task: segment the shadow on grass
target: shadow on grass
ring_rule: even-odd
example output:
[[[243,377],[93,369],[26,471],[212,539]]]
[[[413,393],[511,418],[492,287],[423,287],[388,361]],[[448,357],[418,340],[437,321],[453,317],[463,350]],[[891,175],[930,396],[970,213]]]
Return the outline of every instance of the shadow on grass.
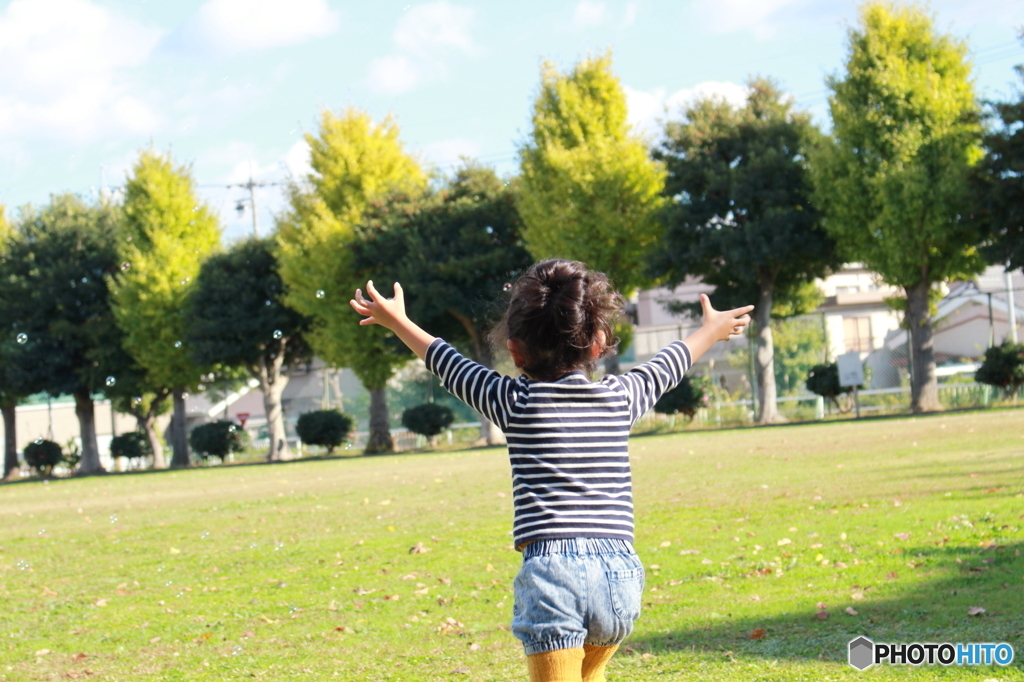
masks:
[[[732,617],[724,606],[716,610],[724,613],[706,613],[702,624],[633,637],[626,643],[632,650],[647,652],[683,650],[762,659],[846,661],[848,641],[864,634],[877,642],[1008,642],[1017,649],[1013,667],[1024,671],[1024,542],[975,549],[959,546],[908,548],[904,555],[947,577],[910,588],[896,598],[873,598],[877,585],[845,585],[850,594],[861,594],[862,598],[845,597],[841,603],[826,603],[827,619],[819,618],[816,598],[809,595],[806,609],[769,616]],[[687,588],[666,586],[657,578],[648,581],[648,598],[652,586],[667,590]],[[761,577],[754,572],[743,580],[775,580],[770,575]],[[986,611],[979,615],[968,615],[968,608],[981,606]],[[712,576],[692,576],[693,581],[707,580]],[[734,587],[740,587],[741,579],[729,578]],[[854,609],[858,615],[847,614],[847,607]],[[658,610],[658,604],[644,606]],[[887,577],[877,582],[888,583]]]

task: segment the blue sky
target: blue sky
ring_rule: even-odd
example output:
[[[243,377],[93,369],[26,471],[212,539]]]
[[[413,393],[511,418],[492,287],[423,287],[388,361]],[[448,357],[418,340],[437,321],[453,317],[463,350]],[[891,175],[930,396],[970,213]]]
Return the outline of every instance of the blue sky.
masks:
[[[435,2],[307,0],[16,0],[0,3],[0,202],[10,207],[45,202],[50,193],[68,190],[94,196],[99,184],[120,185],[140,148],[170,149],[178,161],[189,163],[207,201],[222,214],[228,241],[252,230],[248,212],[239,216],[234,206],[247,192],[226,186],[249,178],[278,183],[306,168],[303,132],[315,130],[318,111],[358,105],[376,118],[394,114],[407,148],[438,169],[450,169],[462,154],[476,157],[506,173],[515,172],[515,147],[526,135],[542,57],[568,67],[585,54],[611,48],[637,130],[656,135],[657,119],[672,116],[698,92],[742,98],[742,85],[751,73],[773,76],[827,127],[825,76],[842,68],[847,27],[857,18],[855,2],[814,0],[599,0],[487,2],[440,0]],[[1013,95],[1018,80],[1011,67],[1024,61],[1024,45],[1016,38],[1024,20],[1022,0],[935,0],[929,5],[939,28],[965,39],[972,52],[979,95],[999,99]],[[259,218],[265,235],[282,203],[279,186],[258,189]]]

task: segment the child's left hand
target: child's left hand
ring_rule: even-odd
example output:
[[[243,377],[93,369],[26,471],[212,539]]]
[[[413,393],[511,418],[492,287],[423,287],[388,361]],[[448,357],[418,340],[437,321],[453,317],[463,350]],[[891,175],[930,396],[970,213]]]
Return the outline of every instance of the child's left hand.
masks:
[[[753,310],[755,306],[746,306],[732,310],[722,311],[715,310],[712,306],[709,297],[705,294],[700,294],[700,302],[703,314],[703,327],[707,329],[715,340],[728,340],[731,336],[741,334],[751,320],[749,313]]]
[[[394,297],[388,300],[376,290],[372,280],[368,280],[366,287],[370,300],[364,298],[361,289],[356,290],[354,299],[350,300],[350,304],[354,310],[365,317],[358,324],[363,325],[378,324],[394,331],[408,324],[408,318],[405,311],[404,294],[401,286],[397,281],[394,285]]]

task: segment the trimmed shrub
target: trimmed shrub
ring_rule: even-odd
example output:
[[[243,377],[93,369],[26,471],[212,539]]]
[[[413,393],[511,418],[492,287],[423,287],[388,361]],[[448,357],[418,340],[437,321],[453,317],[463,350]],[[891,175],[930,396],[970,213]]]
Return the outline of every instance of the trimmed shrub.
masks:
[[[115,437],[111,440],[110,447],[111,456],[115,458],[119,458],[123,457],[131,460],[143,458],[152,454],[150,444],[148,439],[144,433],[137,431],[122,434]]]
[[[1006,340],[1003,344],[987,349],[981,366],[977,371],[975,377],[976,381],[1001,388],[1007,396],[1015,396],[1024,382],[1024,344],[1015,344]]]
[[[402,423],[405,428],[414,433],[433,439],[451,425],[454,420],[454,413],[450,408],[436,403],[428,403],[404,410],[402,417]]]
[[[692,420],[698,410],[706,406],[709,399],[705,380],[700,378],[692,379],[685,376],[676,387],[664,393],[653,408],[657,413],[671,415],[682,413]]]
[[[838,409],[840,406],[838,400],[840,395],[852,392],[853,386],[844,387],[840,386],[838,364],[834,363],[815,365],[809,372],[806,384],[808,390],[832,402]]]
[[[304,444],[322,446],[327,448],[328,455],[332,455],[335,448],[345,442],[351,431],[353,424],[352,418],[336,410],[318,410],[301,414],[296,425],[296,430],[299,437]]]
[[[211,456],[219,457],[222,461],[231,453],[242,452],[249,441],[248,434],[231,421],[225,420],[220,420],[198,426],[192,430],[189,439],[190,445],[200,458],[205,459]]]
[[[38,439],[26,446],[23,453],[25,461],[29,466],[36,470],[40,476],[47,477],[51,475],[53,467],[62,462],[63,453],[60,445],[52,440]]]

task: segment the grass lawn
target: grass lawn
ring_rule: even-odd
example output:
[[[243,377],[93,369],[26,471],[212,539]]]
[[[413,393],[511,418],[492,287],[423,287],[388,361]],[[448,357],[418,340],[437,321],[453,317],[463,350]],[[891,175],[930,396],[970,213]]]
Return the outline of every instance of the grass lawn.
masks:
[[[511,495],[503,448],[127,474],[0,486],[0,680],[524,680],[521,647],[508,630],[518,554],[510,547]],[[908,418],[635,437],[632,442],[639,551],[648,569],[644,613],[635,632],[608,667],[609,680],[1024,680],[1024,410],[997,410]],[[1011,667],[882,666],[860,673],[845,663],[847,642],[862,633],[880,642],[1011,642],[1018,656]]]

